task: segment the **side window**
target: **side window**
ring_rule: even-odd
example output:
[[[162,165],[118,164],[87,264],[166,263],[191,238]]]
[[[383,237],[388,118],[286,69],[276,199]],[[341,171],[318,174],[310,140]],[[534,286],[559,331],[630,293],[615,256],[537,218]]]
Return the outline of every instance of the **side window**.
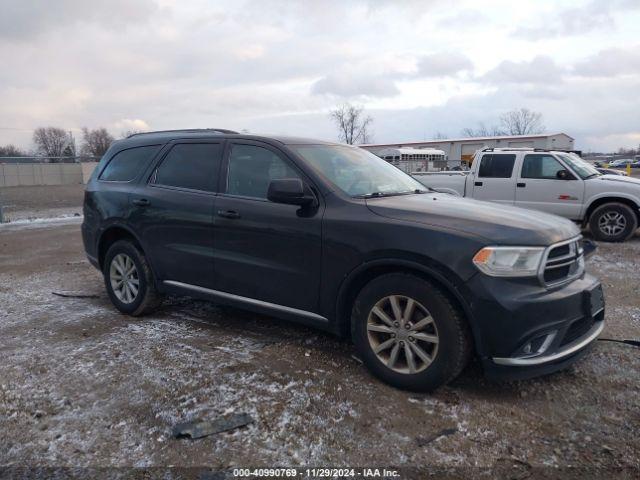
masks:
[[[157,169],[154,183],[158,185],[171,186],[204,191],[215,191],[222,151],[221,144],[202,143],[204,144],[176,144],[167,155]]]
[[[158,145],[152,145],[132,148],[125,150],[119,152],[111,159],[102,172],[99,179],[105,181],[118,181],[125,182],[133,180],[149,163],[162,146]]]
[[[227,194],[266,199],[269,185],[272,180],[286,178],[300,178],[297,172],[285,161],[281,157],[269,150],[259,146],[235,144],[232,147],[229,159],[227,183]]]
[[[530,154],[525,156],[523,163],[521,176],[522,178],[543,179],[557,179],[557,173],[561,170],[566,170],[553,156],[545,154]]]
[[[479,177],[490,178],[510,178],[512,175],[516,156],[513,154],[486,154],[482,157],[479,169]]]

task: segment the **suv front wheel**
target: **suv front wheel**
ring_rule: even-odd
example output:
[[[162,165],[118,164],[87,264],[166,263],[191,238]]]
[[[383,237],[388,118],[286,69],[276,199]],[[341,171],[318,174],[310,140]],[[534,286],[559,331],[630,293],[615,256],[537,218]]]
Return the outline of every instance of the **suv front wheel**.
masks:
[[[110,299],[116,308],[123,313],[134,316],[140,316],[150,312],[159,305],[161,298],[155,287],[153,275],[146,259],[143,254],[132,242],[125,240],[120,240],[111,245],[106,254],[103,269],[104,282]]]
[[[638,220],[634,211],[628,206],[622,203],[612,202],[597,207],[593,212],[589,220],[589,224],[592,235],[598,240],[612,242],[621,242],[626,240],[632,236],[638,227]]]
[[[472,352],[470,332],[461,313],[441,290],[425,280],[410,274],[393,273],[381,276],[373,280],[362,289],[355,302],[352,314],[352,332],[354,343],[366,366],[375,376],[396,387],[416,391],[430,391],[452,380],[459,375],[468,362]]]

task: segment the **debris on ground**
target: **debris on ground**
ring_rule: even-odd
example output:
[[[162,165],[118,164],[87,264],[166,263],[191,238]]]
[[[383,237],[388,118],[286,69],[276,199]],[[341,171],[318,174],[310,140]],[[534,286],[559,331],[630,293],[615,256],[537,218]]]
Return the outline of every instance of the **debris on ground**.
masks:
[[[442,437],[449,436],[454,434],[458,431],[456,427],[452,428],[447,428],[440,431],[435,434],[426,437],[422,436],[416,437],[416,442],[419,447],[423,447]]]
[[[96,299],[101,297],[100,296],[96,294],[91,294],[79,292],[63,291],[57,292],[59,291],[52,291],[51,293],[54,295],[66,298],[92,298]]]
[[[360,358],[355,355],[351,355],[351,358],[360,364],[363,364],[363,362]]]
[[[598,340],[600,341],[611,342],[629,345],[631,346],[640,347],[640,340],[621,339],[599,338]]]
[[[220,417],[213,420],[195,420],[178,424],[173,429],[172,435],[176,438],[187,438],[196,439],[246,426],[254,421],[250,415],[245,413],[233,414]]]

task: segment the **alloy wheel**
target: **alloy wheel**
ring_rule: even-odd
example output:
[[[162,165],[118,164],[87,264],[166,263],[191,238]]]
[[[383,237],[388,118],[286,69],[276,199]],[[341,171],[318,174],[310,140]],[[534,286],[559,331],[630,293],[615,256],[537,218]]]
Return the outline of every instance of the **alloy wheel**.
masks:
[[[367,321],[367,333],[370,346],[377,358],[390,369],[398,373],[409,374],[419,373],[429,367],[438,353],[439,338],[437,328],[431,315],[427,309],[413,298],[399,295],[392,295],[383,298],[376,303],[369,313]]]
[[[599,218],[598,223],[599,228],[602,233],[608,236],[614,236],[618,235],[624,231],[627,225],[627,221],[624,215],[618,212],[610,211],[605,213]]]
[[[119,253],[111,261],[109,276],[112,289],[118,300],[126,304],[134,302],[137,297],[139,289],[139,278],[137,269],[132,259],[127,255],[123,253]]]

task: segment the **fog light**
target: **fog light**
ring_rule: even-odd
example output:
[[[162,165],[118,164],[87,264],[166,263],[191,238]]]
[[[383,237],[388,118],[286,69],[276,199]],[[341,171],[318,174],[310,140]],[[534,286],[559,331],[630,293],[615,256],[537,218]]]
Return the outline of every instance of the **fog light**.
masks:
[[[556,335],[558,331],[553,331],[540,336],[536,337],[528,342],[519,349],[515,356],[519,358],[536,356],[544,353],[548,349]]]

